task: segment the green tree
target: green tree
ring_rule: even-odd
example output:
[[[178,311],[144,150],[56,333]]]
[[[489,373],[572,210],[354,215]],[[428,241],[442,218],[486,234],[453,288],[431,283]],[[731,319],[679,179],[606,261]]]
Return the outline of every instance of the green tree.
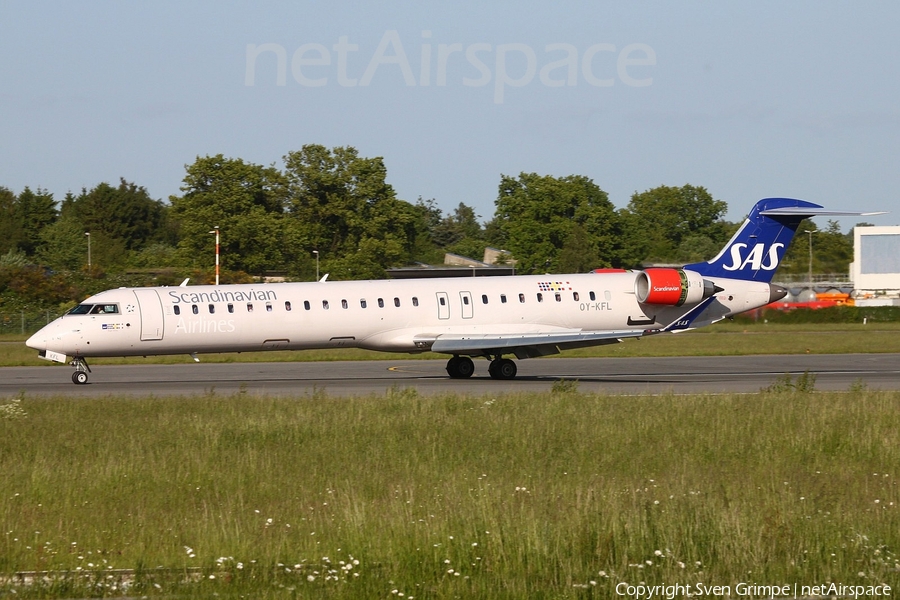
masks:
[[[21,237],[22,226],[20,214],[17,209],[16,196],[8,188],[0,187],[0,253],[4,253],[17,248]]]
[[[240,159],[226,158],[221,154],[214,156],[198,157],[194,163],[187,166],[182,188],[183,196],[170,197],[172,216],[179,231],[178,251],[184,262],[196,267],[208,267],[214,263],[214,240],[209,232],[218,226],[221,232],[220,242],[221,264],[224,268],[261,274],[267,270],[283,269],[292,255],[291,248],[285,241],[284,205],[287,191],[285,177],[275,168],[246,163]]]
[[[576,223],[572,228],[558,255],[557,266],[560,272],[569,273],[579,273],[588,272],[601,266],[608,266],[609,263],[604,263],[597,254],[596,248],[590,233],[581,225]]]
[[[76,271],[87,267],[88,244],[83,226],[79,221],[69,215],[60,218],[52,224],[45,227],[40,231],[36,255],[40,263],[58,271]],[[92,244],[92,251],[96,244]],[[98,249],[103,247],[102,243]]]
[[[121,179],[118,187],[114,187],[107,183],[101,183],[89,191],[85,190],[67,206],[65,212],[75,217],[90,234],[104,237],[107,244],[115,240],[127,250],[139,249],[158,236],[162,235],[161,230],[165,220],[166,206],[160,201],[151,199],[145,188]]]
[[[660,262],[679,262],[685,254],[696,255],[696,251],[690,248],[699,246],[705,253],[708,246],[700,237],[708,238],[714,246],[722,247],[734,227],[721,219],[727,209],[725,201],[715,200],[705,188],[689,185],[679,187],[661,186],[633,195],[627,207],[619,212],[623,227],[623,262],[632,267],[640,266],[641,262],[648,260]],[[688,238],[693,238],[685,247],[681,246]]]
[[[396,198],[394,190],[386,181],[386,169],[381,157],[363,159],[353,147],[337,147],[330,150],[320,145],[304,145],[301,150],[288,153],[284,158],[288,182],[292,237],[302,245],[306,256],[317,250],[323,260],[323,269],[341,278],[384,276],[384,268],[411,260],[416,251],[426,212]]]
[[[559,178],[523,173],[517,178],[501,176],[494,220],[490,225],[494,237],[518,260],[517,271],[522,273],[559,272],[565,267],[576,267],[583,270],[608,266],[617,262],[619,228],[617,215],[606,193],[587,177],[573,175]],[[571,255],[576,251],[584,252],[589,263],[578,264]],[[566,264],[560,263],[560,255],[568,243],[570,248],[562,255]],[[582,232],[573,231],[577,225]]]
[[[829,220],[826,228],[821,231],[811,219],[804,219],[797,228],[797,232],[779,267],[779,273],[794,274],[805,274],[809,272],[810,242],[812,246],[813,256],[812,270],[813,274],[849,274],[849,263],[853,260],[853,233],[842,234],[838,221]]]
[[[442,248],[448,248],[467,238],[479,240],[483,238],[483,229],[478,220],[480,218],[472,208],[463,203],[459,203],[452,213],[441,219],[433,226],[431,232],[434,243]]]
[[[19,247],[30,256],[34,254],[40,242],[40,234],[43,229],[56,221],[58,215],[55,202],[51,193],[39,188],[33,193],[28,186],[18,196],[16,203],[16,208],[21,229]]]
[[[416,224],[415,245],[411,258],[414,261],[429,264],[438,264],[443,261],[444,249],[440,247],[434,242],[433,235],[434,230],[440,223],[444,215],[434,199],[425,200],[420,196],[413,206]]]

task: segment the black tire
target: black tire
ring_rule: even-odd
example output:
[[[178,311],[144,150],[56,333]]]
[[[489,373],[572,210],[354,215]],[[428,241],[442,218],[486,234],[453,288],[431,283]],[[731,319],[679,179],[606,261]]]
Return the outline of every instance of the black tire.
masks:
[[[448,360],[446,367],[446,371],[451,378],[458,378],[458,365],[460,357],[454,356]]]
[[[470,357],[458,357],[458,362],[456,367],[457,377],[460,378],[470,378],[474,374],[475,368],[474,363]]]
[[[74,384],[81,385],[86,384],[88,380],[88,376],[86,372],[82,371],[75,371],[72,376],[72,380]]]
[[[512,359],[501,359],[498,364],[496,370],[499,379],[506,380],[510,380],[515,378],[517,373],[517,365]]]
[[[494,379],[501,380],[509,380],[514,379],[517,373],[517,366],[515,362],[510,359],[496,359],[491,362],[489,369],[490,376]]]

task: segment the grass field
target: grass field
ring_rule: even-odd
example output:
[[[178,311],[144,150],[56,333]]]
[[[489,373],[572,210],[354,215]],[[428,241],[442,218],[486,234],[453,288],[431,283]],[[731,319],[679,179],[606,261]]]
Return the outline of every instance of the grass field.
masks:
[[[410,390],[372,398],[278,399],[248,395],[129,399],[20,399],[0,407],[0,596],[64,598],[110,595],[142,596],[296,598],[616,598],[616,584],[797,584],[900,585],[900,393],[861,390],[832,394],[793,390],[718,396],[611,397],[580,394],[573,384],[559,385],[552,394],[420,397]],[[17,586],[2,576],[25,570],[70,572],[39,585]],[[111,573],[110,569],[137,569],[132,579]]]
[[[854,324],[781,324],[724,322],[688,333],[649,336],[640,340],[627,340],[623,343],[564,352],[561,356],[609,356],[626,357],[649,356],[683,356],[804,353],[825,354],[885,352],[900,352],[900,323]],[[429,353],[413,355],[385,353],[353,349],[211,354],[200,355],[203,362],[261,362],[347,360],[395,360],[399,357],[447,360],[446,356]],[[51,364],[38,358],[35,351],[24,346],[25,336],[0,336],[0,366],[34,366]],[[186,355],[161,357],[93,359],[90,364],[129,364],[155,362],[168,363],[180,363],[192,360]]]

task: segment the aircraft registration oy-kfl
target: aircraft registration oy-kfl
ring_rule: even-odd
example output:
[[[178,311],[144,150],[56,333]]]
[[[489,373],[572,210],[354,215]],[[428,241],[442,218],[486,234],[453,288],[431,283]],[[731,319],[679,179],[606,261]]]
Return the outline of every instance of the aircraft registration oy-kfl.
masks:
[[[759,201],[727,245],[711,260],[678,268],[649,268],[642,270],[604,270],[583,274],[391,280],[124,288],[109,290],[92,296],[33,335],[26,343],[45,359],[74,365],[73,382],[84,385],[88,379],[88,358],[184,354],[240,352],[350,347],[402,353],[436,352],[451,355],[446,368],[450,378],[468,378],[476,371],[472,358],[488,358],[491,378],[504,380],[516,377],[517,363],[503,355],[524,359],[554,354],[566,349],[614,343],[624,339],[697,328],[778,300],[786,295],[786,290],[770,281],[803,217],[872,214],[826,210],[816,204],[795,199],[771,198]]]

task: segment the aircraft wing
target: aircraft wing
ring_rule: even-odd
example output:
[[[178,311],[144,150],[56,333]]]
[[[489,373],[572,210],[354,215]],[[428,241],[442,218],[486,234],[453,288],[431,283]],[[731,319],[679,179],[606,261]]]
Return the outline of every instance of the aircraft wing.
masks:
[[[512,352],[520,359],[556,354],[562,349],[616,343],[624,338],[639,337],[645,335],[644,331],[626,330],[628,331],[610,331],[588,332],[579,331],[557,332],[542,334],[495,334],[473,335],[441,335],[435,338],[430,348],[433,352],[452,354],[474,355],[507,353]]]

